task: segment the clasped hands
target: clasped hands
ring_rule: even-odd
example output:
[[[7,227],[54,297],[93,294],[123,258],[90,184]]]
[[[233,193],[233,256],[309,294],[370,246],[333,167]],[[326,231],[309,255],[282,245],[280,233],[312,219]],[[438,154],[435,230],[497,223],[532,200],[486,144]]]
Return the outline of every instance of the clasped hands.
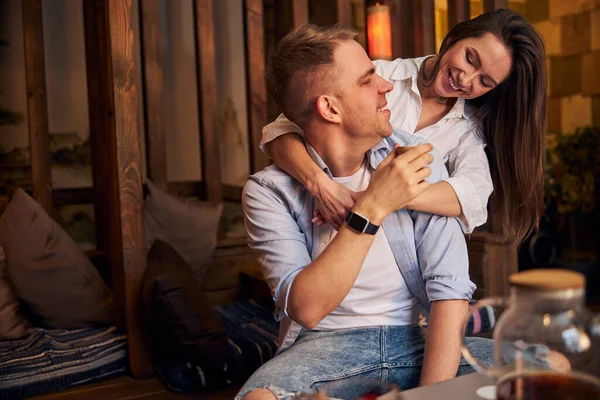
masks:
[[[355,192],[336,182],[324,174],[319,177],[311,194],[317,199],[319,206],[314,212],[312,222],[321,225],[328,223],[337,230],[343,225],[346,215],[359,201],[362,208],[368,208],[371,212],[370,219],[375,222],[384,218],[392,212],[405,207],[410,208],[410,202],[416,198],[428,188],[429,184],[425,179],[431,174],[431,170],[428,166],[433,160],[433,156],[429,153],[432,149],[431,144],[423,144],[418,146],[404,147],[396,145],[386,158],[381,162],[373,173],[368,187],[365,191]]]

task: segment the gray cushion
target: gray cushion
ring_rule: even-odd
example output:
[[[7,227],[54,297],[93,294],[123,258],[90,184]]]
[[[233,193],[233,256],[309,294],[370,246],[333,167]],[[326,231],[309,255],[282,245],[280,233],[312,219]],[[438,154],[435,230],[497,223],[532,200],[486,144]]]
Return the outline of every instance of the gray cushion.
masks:
[[[7,278],[5,268],[5,254],[2,246],[0,249],[0,340],[10,340],[18,338],[28,333],[29,329],[28,323],[21,314],[19,309],[20,307],[19,301],[15,295],[12,287]]]
[[[107,324],[113,321],[113,295],[93,265],[75,242],[42,208],[35,200],[22,190],[18,188],[0,220],[0,242],[6,253],[6,268],[9,280],[15,290],[15,294],[21,299],[35,319],[35,323],[45,327],[66,329],[84,327],[96,324]]]
[[[173,247],[191,268],[197,278],[201,282],[211,264],[217,241],[218,228],[222,210],[222,203],[217,203],[202,201],[195,198],[186,198],[173,195],[165,192],[148,180],[147,184],[149,193],[145,200],[144,209],[144,220],[146,240],[148,251],[156,240],[159,239]]]

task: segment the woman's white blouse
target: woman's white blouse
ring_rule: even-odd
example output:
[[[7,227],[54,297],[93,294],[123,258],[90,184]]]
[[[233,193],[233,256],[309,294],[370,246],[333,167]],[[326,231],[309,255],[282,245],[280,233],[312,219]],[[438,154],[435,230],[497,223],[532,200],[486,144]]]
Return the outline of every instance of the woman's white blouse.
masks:
[[[493,189],[488,160],[484,150],[485,144],[478,133],[478,124],[471,116],[469,108],[463,99],[458,99],[448,114],[435,124],[415,132],[422,107],[421,97],[417,85],[417,79],[419,68],[426,57],[414,59],[397,59],[393,61],[378,60],[374,62],[378,74],[393,84],[393,90],[386,95],[391,114],[391,124],[395,132],[401,130],[423,137],[434,146],[442,154],[450,175],[446,181],[454,188],[462,209],[461,223],[464,233],[471,233],[474,228],[485,223],[487,219],[487,203]],[[266,152],[264,144],[285,133],[294,132],[302,135],[302,129],[280,114],[277,120],[264,127],[262,132],[261,149]]]

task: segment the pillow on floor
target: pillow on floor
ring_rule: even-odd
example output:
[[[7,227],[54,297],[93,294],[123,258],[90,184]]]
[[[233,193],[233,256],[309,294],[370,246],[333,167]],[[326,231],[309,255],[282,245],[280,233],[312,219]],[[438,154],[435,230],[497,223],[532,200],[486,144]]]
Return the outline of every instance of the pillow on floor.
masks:
[[[200,367],[206,377],[208,387],[225,381],[225,366],[228,345],[224,327],[212,307],[205,298],[202,286],[195,278],[194,273],[179,254],[167,243],[157,240],[152,247],[148,256],[148,265],[142,281],[142,290],[147,322],[153,341],[156,355],[158,360],[178,359]]]
[[[184,198],[167,193],[148,180],[147,184],[149,193],[145,200],[144,209],[144,221],[147,246],[149,250],[155,240],[159,239],[171,245],[181,256],[194,272],[197,279],[202,282],[206,272],[211,264],[217,241],[218,228],[222,210],[222,203],[205,202],[194,198]]]
[[[19,301],[16,297],[10,284],[7,279],[5,268],[5,254],[3,249],[0,245],[0,341],[16,339],[27,334],[29,330],[29,326],[27,322],[21,314],[19,308],[20,306]]]
[[[25,305],[35,324],[45,327],[66,329],[84,327],[97,324],[110,324],[113,319],[113,295],[93,265],[71,237],[51,218],[35,200],[22,190],[18,188],[0,220],[0,245],[4,247],[6,255],[6,268],[9,279],[17,295]]]

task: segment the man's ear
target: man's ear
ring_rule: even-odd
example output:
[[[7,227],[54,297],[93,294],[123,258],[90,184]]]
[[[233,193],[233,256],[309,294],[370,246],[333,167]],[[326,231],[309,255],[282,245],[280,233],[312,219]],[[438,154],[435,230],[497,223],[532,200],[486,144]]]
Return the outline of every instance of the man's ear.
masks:
[[[336,100],[333,96],[326,95],[322,95],[317,98],[316,105],[317,113],[325,120],[329,122],[336,123],[341,123],[341,116],[340,112],[339,107]]]

